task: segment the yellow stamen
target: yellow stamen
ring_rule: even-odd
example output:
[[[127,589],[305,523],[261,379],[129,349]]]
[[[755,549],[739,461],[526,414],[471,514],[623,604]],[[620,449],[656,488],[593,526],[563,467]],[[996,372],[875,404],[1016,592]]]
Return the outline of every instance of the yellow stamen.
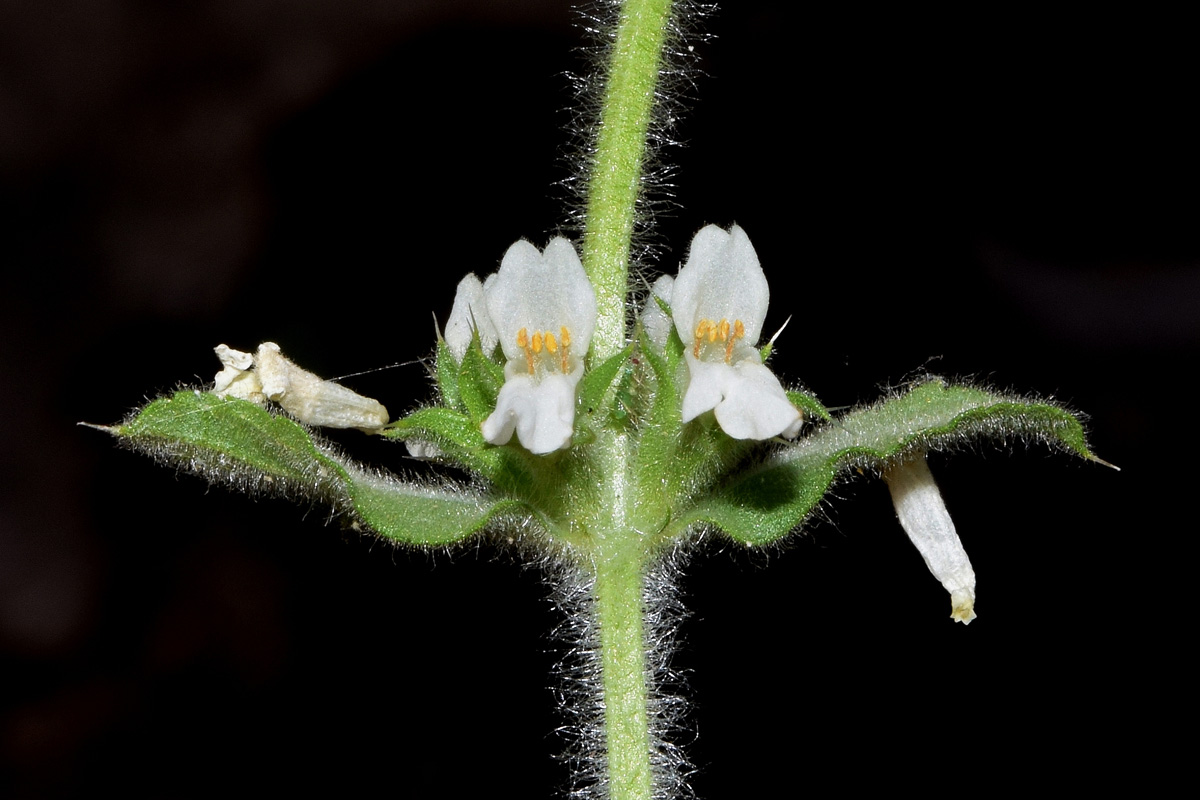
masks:
[[[693,354],[695,358],[699,358],[701,345],[711,325],[710,321],[706,319],[702,319],[697,325],[694,337],[694,343]]]
[[[726,319],[722,319],[719,326],[719,337],[721,341],[726,341],[729,339],[730,329],[730,322]]]
[[[543,339],[541,331],[535,331],[532,337],[531,344],[533,353],[540,354],[543,348]]]
[[[521,328],[518,332],[516,341],[519,347],[525,352],[528,370],[530,374],[534,374],[535,370],[533,355],[529,347],[528,332],[526,328]]]
[[[546,350],[551,354],[558,352],[558,345],[555,337],[552,332],[546,331],[544,337]]]
[[[560,330],[560,341],[564,349],[570,345],[570,335],[568,330],[566,326],[562,326]]]

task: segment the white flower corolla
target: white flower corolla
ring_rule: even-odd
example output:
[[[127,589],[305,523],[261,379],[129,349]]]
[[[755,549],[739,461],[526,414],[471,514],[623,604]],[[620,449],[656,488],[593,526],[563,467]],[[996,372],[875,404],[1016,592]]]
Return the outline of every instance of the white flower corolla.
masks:
[[[485,297],[487,286],[495,281],[496,275],[489,276],[487,283],[481,283],[474,274],[468,274],[458,285],[455,299],[450,316],[447,322],[444,337],[448,347],[457,361],[461,362],[472,340],[474,333],[478,332],[483,352],[487,356],[491,356],[498,342],[498,335],[487,308]]]
[[[765,367],[755,346],[759,339],[769,300],[769,288],[755,251],[744,231],[735,224],[727,231],[709,224],[694,236],[686,263],[670,287],[672,315],[679,335],[684,343],[689,379],[682,405],[682,419],[685,423],[712,409],[722,430],[733,438],[763,440],[779,435],[791,438],[798,434],[802,421],[801,412],[792,405],[777,378]]]
[[[976,577],[923,454],[917,457],[889,467],[884,473],[900,523],[934,575],[951,595],[952,618],[967,624],[976,617],[974,609]]]
[[[505,381],[499,393],[496,410],[481,424],[484,440],[497,445],[508,443],[515,431],[521,444],[533,454],[545,454],[567,447],[573,434],[577,386],[583,374],[583,363],[595,328],[596,304],[594,291],[571,242],[560,237],[553,239],[542,252],[526,240],[517,241],[504,255],[499,271],[485,283],[486,308],[506,358]]]

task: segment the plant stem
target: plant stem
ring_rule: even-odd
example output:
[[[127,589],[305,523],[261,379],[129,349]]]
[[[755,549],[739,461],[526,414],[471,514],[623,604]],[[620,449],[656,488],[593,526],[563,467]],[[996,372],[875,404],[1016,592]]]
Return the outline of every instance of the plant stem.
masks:
[[[589,183],[583,246],[583,263],[597,295],[597,322],[591,345],[593,360],[605,360],[625,347],[629,261],[647,142],[672,0],[623,0],[604,90]],[[593,556],[595,575],[593,608],[598,626],[609,800],[651,800],[654,782],[651,767],[652,745],[648,711],[643,596],[646,555],[638,533],[629,529],[626,518],[628,449],[623,439],[606,452],[600,472],[608,476],[604,490],[610,518],[595,521],[600,544]]]
[[[603,359],[615,354],[624,346],[628,265],[648,130],[654,102],[667,21],[671,15],[672,0],[625,0],[622,5],[603,100],[589,185],[582,259],[597,295],[597,323],[592,345],[594,358]]]
[[[650,759],[651,745],[647,709],[647,691],[645,665],[642,592],[644,567],[639,548],[625,548],[623,553],[606,553],[597,558],[594,599],[600,636],[605,738],[610,800],[650,800],[653,786]]]

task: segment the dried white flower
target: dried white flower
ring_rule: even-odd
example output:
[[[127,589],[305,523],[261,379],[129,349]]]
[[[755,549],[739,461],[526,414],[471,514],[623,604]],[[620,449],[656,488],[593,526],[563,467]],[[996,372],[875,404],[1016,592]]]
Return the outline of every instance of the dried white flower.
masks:
[[[278,345],[271,341],[260,344],[254,355],[220,345],[215,350],[224,367],[214,380],[214,393],[221,398],[234,397],[262,404],[272,400],[301,422],[309,425],[336,428],[354,428],[370,433],[377,432],[390,421],[386,408],[377,401],[358,394],[332,381],[327,381],[301,368],[283,356]]]

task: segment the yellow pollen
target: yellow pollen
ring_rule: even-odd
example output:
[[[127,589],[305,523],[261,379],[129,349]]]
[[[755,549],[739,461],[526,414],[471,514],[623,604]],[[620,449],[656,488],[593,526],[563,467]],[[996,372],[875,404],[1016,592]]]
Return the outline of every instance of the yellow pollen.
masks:
[[[545,344],[546,350],[551,354],[558,352],[558,345],[555,337],[553,333],[547,331],[545,334]]]
[[[566,326],[562,326],[560,330],[560,341],[564,349],[570,345],[570,335],[568,330]]]
[[[722,319],[719,325],[719,337],[721,341],[726,341],[729,339],[730,329],[730,322],[726,319]]]
[[[743,322],[739,319],[735,320],[734,329],[734,335],[738,338],[743,338],[745,335],[745,328]]]
[[[540,354],[543,348],[543,337],[541,331],[535,331],[532,337],[531,345],[533,353]]]

